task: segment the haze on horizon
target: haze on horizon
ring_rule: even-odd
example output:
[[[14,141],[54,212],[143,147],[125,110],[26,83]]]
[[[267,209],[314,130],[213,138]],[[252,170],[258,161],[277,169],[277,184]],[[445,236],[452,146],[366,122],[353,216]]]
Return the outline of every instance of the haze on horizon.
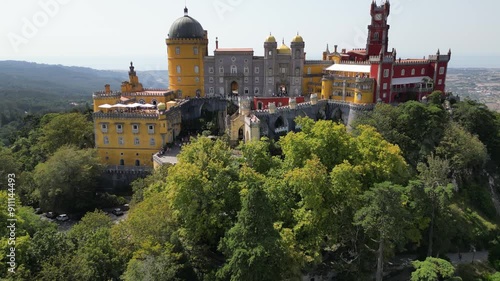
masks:
[[[158,70],[167,68],[165,39],[172,22],[183,15],[184,1],[132,0],[127,2],[115,0],[100,1],[94,0],[4,0],[4,8],[0,13],[0,51],[0,60],[20,60],[44,63],[91,67],[99,69],[113,69],[126,70],[129,62],[133,60],[138,70]],[[367,27],[370,21],[369,11],[371,0],[318,0],[308,3],[279,0],[270,1],[256,0],[188,0],[189,16],[198,20],[209,33],[209,54],[212,55],[215,48],[215,37],[219,38],[219,47],[252,47],[256,55],[263,55],[263,41],[271,32],[280,42],[283,38],[287,45],[297,32],[305,39],[307,59],[319,59],[327,44],[333,49],[333,45],[339,45],[339,49],[365,48]],[[443,54],[452,49],[451,67],[500,67],[500,37],[494,35],[499,34],[500,18],[496,14],[500,7],[500,1],[484,0],[479,3],[468,0],[391,0],[389,48],[396,48],[399,58],[419,58],[436,53],[438,47]]]

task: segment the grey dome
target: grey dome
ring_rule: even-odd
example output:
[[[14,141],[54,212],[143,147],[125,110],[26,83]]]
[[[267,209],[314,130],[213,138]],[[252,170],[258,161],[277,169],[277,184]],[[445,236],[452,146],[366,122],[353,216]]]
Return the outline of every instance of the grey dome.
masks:
[[[200,39],[204,38],[204,29],[198,21],[191,17],[187,15],[187,9],[185,9],[185,15],[182,17],[177,19],[172,25],[169,31],[169,39],[192,38],[200,38]]]

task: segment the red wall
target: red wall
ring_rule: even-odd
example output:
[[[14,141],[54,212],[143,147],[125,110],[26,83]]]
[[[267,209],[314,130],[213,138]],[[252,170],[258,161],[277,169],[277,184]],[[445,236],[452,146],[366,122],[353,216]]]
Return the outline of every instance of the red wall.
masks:
[[[276,107],[284,106],[288,106],[289,104],[289,97],[255,97],[254,100],[254,107],[255,109],[259,109],[258,104],[260,101],[262,104],[262,109],[268,109],[268,104],[274,102],[276,105]],[[305,102],[304,101],[304,97],[300,96],[302,97],[295,97],[297,104]]]

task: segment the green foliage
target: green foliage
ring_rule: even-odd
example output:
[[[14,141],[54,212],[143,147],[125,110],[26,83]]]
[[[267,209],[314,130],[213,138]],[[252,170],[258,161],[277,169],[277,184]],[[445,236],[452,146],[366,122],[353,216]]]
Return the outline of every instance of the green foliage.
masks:
[[[242,180],[242,188],[246,194],[243,198],[242,208],[238,215],[238,220],[234,226],[221,241],[220,248],[228,258],[225,264],[217,274],[219,277],[233,281],[282,280],[287,268],[282,264],[284,253],[280,240],[280,236],[277,230],[273,226],[273,218],[270,203],[262,187],[263,179],[257,174],[249,168],[244,167],[240,173],[240,177]]]
[[[465,100],[454,105],[453,110],[453,119],[457,122],[470,133],[478,136],[479,140],[485,145],[493,161],[498,165],[500,165],[500,114],[494,112],[488,109],[486,105],[470,100]]]
[[[441,105],[443,100],[443,92],[441,91],[434,91],[434,92],[427,96],[429,104],[430,103],[436,105]]]
[[[102,170],[95,150],[79,150],[74,147],[64,146],[56,151],[46,162],[37,165],[33,177],[35,183],[40,193],[40,205],[43,210],[59,212],[76,211],[80,211],[85,210],[92,206],[92,201],[95,196],[95,192],[100,174]]]
[[[411,277],[411,281],[437,281],[450,278],[454,275],[455,269],[451,263],[445,260],[440,259],[431,257],[429,257],[424,261],[414,261],[413,264],[416,270],[412,273]]]

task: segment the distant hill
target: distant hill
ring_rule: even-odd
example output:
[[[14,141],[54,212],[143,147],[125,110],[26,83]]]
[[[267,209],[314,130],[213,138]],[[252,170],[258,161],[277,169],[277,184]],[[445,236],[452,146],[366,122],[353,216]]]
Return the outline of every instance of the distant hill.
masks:
[[[58,111],[68,109],[75,104],[91,104],[93,91],[103,90],[105,84],[110,84],[113,90],[119,90],[122,81],[128,80],[127,71],[107,71],[81,67],[72,67],[57,65],[40,64],[21,61],[0,61],[0,111],[8,116],[15,115],[20,112],[35,112]],[[146,88],[168,88],[168,71],[144,71],[136,70],[140,80]]]

